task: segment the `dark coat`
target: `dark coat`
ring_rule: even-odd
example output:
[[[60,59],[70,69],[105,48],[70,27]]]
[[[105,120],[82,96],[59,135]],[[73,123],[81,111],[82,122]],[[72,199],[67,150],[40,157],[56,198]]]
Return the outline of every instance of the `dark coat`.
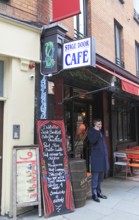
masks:
[[[91,171],[104,172],[108,171],[109,167],[108,160],[108,153],[107,146],[106,144],[103,136],[102,133],[94,128],[90,128],[87,134],[91,147]]]

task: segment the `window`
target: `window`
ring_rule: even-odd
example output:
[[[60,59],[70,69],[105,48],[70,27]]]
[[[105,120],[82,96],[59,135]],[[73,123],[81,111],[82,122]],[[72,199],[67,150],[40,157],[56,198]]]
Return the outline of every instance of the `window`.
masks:
[[[116,134],[115,138],[117,143],[131,141],[135,141],[136,137],[135,124],[135,109],[133,103],[130,103],[130,101],[126,100],[115,99],[115,107],[113,116],[116,130],[115,129]]]
[[[11,0],[0,0],[0,3],[5,3],[5,4],[9,2]]]
[[[117,135],[117,139],[119,142],[123,141],[127,141],[131,139],[130,128],[130,115],[128,111],[124,110],[120,111],[117,112],[118,124]]]
[[[136,22],[139,24],[139,1],[138,0],[134,0],[134,16],[133,16]]]
[[[3,66],[3,61],[0,61],[0,97],[3,97],[3,78],[4,72],[3,68],[4,64]]]
[[[80,39],[83,38],[88,35],[87,30],[88,25],[87,22],[88,19],[87,18],[88,11],[87,8],[88,4],[88,0],[80,0],[80,7],[81,13],[79,14],[80,15],[74,16],[74,23],[75,37],[76,39]]]
[[[122,51],[122,31],[123,29],[121,25],[116,21],[114,21],[114,25],[115,37],[115,61],[117,65],[123,68],[124,68],[123,56]]]
[[[123,5],[125,2],[125,0],[119,0]]]
[[[139,13],[139,0],[134,0],[134,9],[137,10],[135,11]]]
[[[139,78],[139,43],[136,42],[135,45],[135,49],[136,51],[135,50],[136,56],[136,74]]]

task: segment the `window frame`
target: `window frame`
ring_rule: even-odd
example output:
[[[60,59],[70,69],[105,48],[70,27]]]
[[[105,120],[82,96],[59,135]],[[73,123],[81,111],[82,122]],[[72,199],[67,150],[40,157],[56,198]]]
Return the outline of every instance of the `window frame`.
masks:
[[[4,61],[1,61],[0,59],[0,97],[3,97],[4,90],[3,92],[4,88]]]
[[[124,4],[125,2],[125,0],[119,0],[121,4]]]
[[[82,38],[88,36],[88,18],[87,20],[88,16],[88,0],[80,0],[80,5],[81,13],[78,15],[74,17],[74,29],[76,33],[77,37],[76,37],[77,39]]]
[[[136,40],[135,43],[135,49],[136,63],[136,76],[139,77],[139,44]]]
[[[123,143],[131,141],[136,141],[136,136],[135,119],[136,121],[135,112],[135,106],[128,100],[121,100],[116,98],[115,101],[115,105],[113,109],[113,113],[115,114],[115,124],[116,128],[115,133],[116,134],[115,138],[117,143]]]
[[[123,44],[122,41],[122,36],[123,28],[114,18],[114,29],[115,45],[115,61],[117,65],[123,68],[124,68],[123,56],[122,45]]]

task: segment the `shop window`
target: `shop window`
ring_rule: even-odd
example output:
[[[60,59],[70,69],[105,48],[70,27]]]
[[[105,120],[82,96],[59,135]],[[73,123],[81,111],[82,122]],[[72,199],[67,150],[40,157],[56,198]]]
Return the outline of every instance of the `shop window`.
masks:
[[[79,15],[75,16],[74,17],[74,35],[75,39],[80,39],[85,37],[89,34],[87,32],[88,25],[87,23],[88,19],[87,14],[88,16],[88,10],[87,8],[88,4],[88,0],[80,0],[80,7],[81,13]]]
[[[124,68],[123,56],[122,45],[122,35],[123,29],[121,25],[115,20],[114,23],[115,39],[115,61],[117,65],[123,68]]]
[[[130,130],[129,131],[130,125],[129,127],[130,119],[130,115],[128,111],[126,111],[122,110],[124,111],[119,111],[117,112],[118,116],[118,124],[117,128],[118,126],[117,133],[117,138],[119,142],[126,141],[128,141],[128,139],[131,139]]]
[[[128,109],[129,108],[125,109],[117,110],[117,142],[124,142],[131,141],[135,141],[136,137],[135,136],[135,115],[134,108]]]
[[[3,82],[4,72],[3,68],[4,64],[3,66],[3,61],[0,61],[0,97],[4,96],[3,95]]]
[[[135,48],[136,52],[135,50],[136,54],[136,74],[138,78],[139,76],[139,43],[136,42],[135,44]]]

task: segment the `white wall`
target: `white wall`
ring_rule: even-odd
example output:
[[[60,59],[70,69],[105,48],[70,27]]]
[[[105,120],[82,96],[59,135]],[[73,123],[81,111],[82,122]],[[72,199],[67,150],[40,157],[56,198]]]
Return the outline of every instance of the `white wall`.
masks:
[[[39,52],[40,48],[40,34],[41,30],[30,27],[17,22],[14,22],[8,19],[8,20],[5,19],[0,17],[0,53],[7,56],[7,55],[10,56],[14,57],[25,58],[34,61],[38,61],[40,60],[40,56]]]
[[[13,173],[12,166],[12,152],[13,146],[21,146],[34,144],[34,109],[35,105],[34,101],[35,95],[35,77],[32,79],[29,78],[30,73],[35,75],[35,68],[31,69],[29,68],[29,64],[33,61],[39,61],[40,55],[40,30],[33,29],[26,26],[11,22],[2,21],[0,20],[0,31],[1,35],[0,46],[0,60],[4,60],[4,110],[3,143],[3,162],[2,185],[1,215],[9,214],[7,215],[12,216],[12,202],[13,198],[12,189],[12,177]],[[13,139],[13,127],[14,123],[20,125],[20,139]],[[26,60],[22,59],[26,57]]]

